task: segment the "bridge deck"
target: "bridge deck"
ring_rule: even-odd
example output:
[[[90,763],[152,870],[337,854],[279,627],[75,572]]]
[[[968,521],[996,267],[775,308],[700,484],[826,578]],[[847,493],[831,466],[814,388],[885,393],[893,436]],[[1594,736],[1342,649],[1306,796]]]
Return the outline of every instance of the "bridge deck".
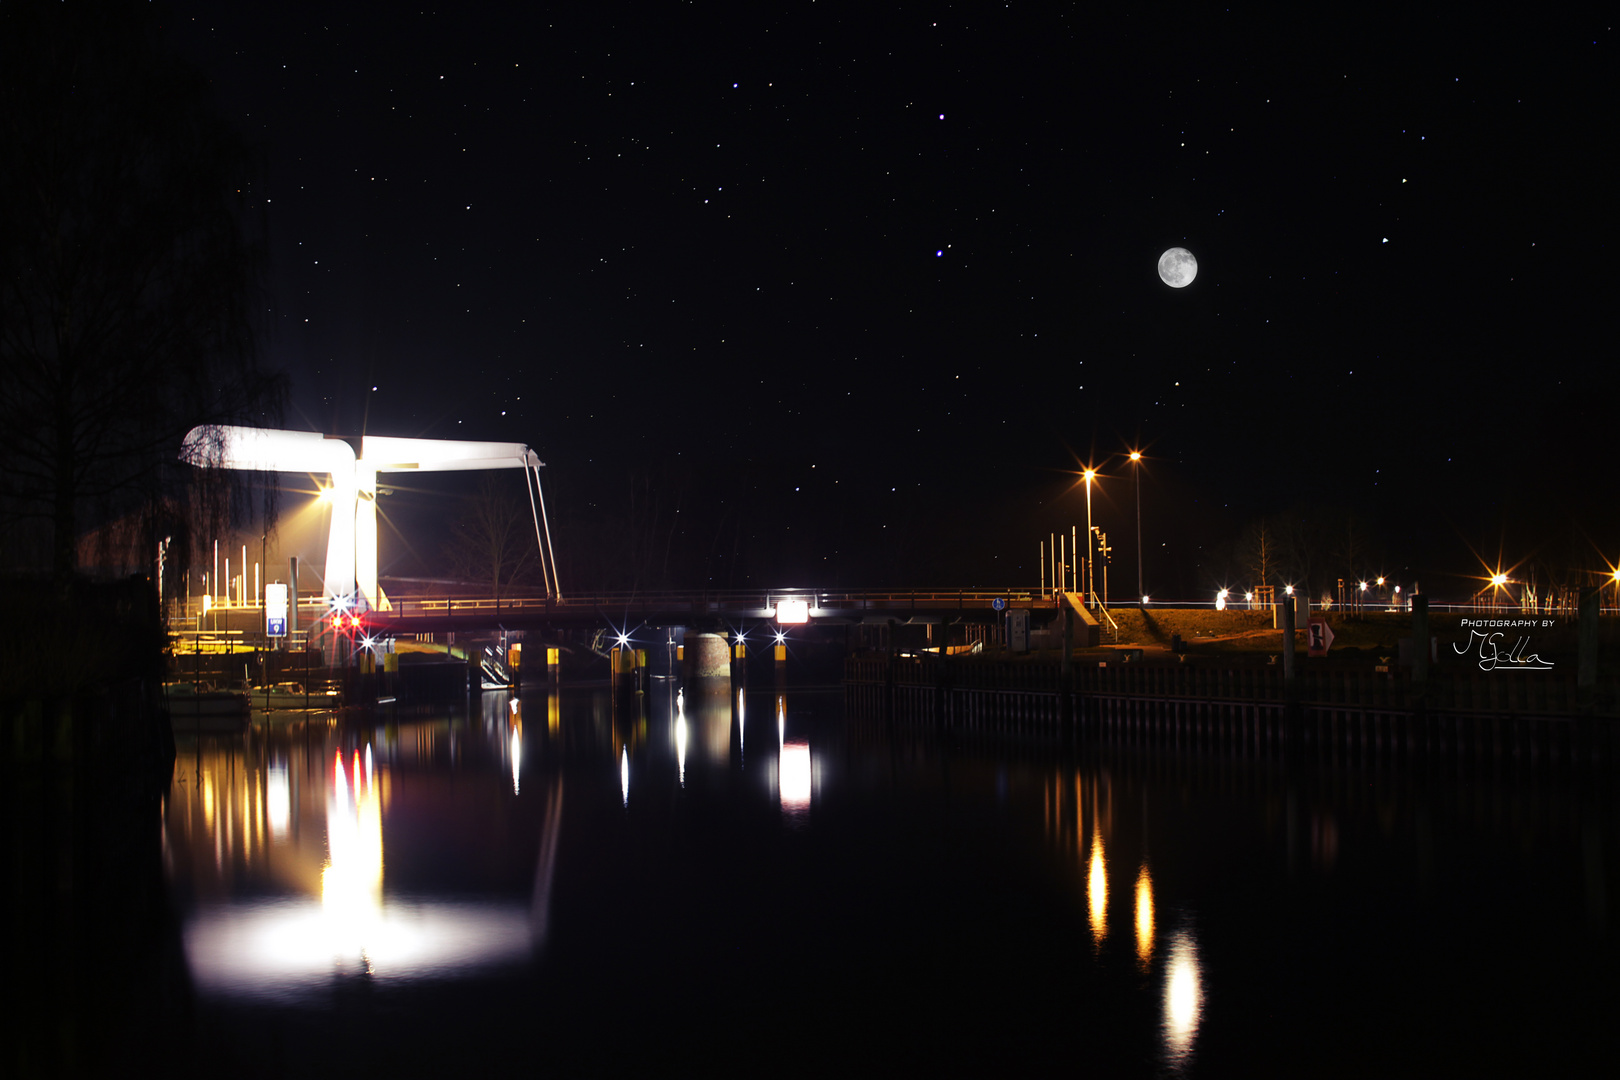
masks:
[[[517,597],[499,599],[434,596],[391,597],[391,610],[371,612],[366,619],[374,631],[405,633],[499,625],[509,629],[544,626],[622,624],[633,623],[657,626],[677,626],[712,620],[734,622],[774,620],[779,600],[805,600],[812,624],[977,622],[998,622],[1004,608],[1019,608],[1056,613],[1060,600],[1028,590],[885,590],[854,592],[819,592],[804,590],[736,592],[624,593],[569,598]]]

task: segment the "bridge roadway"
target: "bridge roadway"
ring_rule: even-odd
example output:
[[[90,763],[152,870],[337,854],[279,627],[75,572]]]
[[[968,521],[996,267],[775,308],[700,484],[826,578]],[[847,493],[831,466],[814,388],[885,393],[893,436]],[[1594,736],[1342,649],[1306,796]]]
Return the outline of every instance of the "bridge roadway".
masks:
[[[1059,601],[1028,589],[884,590],[849,592],[786,589],[763,591],[639,592],[556,598],[514,596],[500,600],[438,596],[390,596],[390,608],[366,614],[369,632],[380,635],[497,629],[513,630],[572,627],[682,626],[723,625],[734,627],[775,620],[780,601],[805,601],[811,625],[997,623],[1004,607],[1030,610],[1038,624],[1057,613]]]

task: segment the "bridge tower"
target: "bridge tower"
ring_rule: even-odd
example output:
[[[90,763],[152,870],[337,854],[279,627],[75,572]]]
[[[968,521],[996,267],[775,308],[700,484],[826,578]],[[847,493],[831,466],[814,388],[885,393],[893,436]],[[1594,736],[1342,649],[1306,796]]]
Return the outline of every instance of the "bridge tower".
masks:
[[[323,590],[328,607],[352,604],[368,611],[387,607],[378,587],[376,495],[379,474],[524,468],[547,595],[561,599],[538,469],[544,465],[530,448],[523,444],[367,436],[350,439],[307,432],[222,425],[194,427],[184,439],[180,458],[194,466],[272,472],[296,472],[328,476],[325,493],[332,505]]]

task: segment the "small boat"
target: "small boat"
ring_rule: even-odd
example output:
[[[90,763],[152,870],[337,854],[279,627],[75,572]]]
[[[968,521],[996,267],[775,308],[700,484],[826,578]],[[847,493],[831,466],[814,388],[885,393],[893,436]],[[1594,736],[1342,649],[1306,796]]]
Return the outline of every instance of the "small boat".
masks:
[[[259,710],[304,709],[337,709],[341,703],[339,691],[332,689],[306,691],[305,685],[297,682],[278,682],[265,687],[254,688],[248,693],[252,708]]]
[[[246,692],[218,689],[208,682],[183,682],[177,681],[164,684],[164,698],[173,724],[183,730],[237,730],[245,726],[249,712],[249,704]]]

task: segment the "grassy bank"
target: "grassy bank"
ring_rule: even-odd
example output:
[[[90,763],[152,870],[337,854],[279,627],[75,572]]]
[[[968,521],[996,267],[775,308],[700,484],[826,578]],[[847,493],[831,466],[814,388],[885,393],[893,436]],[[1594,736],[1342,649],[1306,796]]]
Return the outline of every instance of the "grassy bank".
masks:
[[[1282,650],[1281,630],[1273,628],[1270,612],[1148,608],[1110,611],[1120,628],[1120,645],[1169,650],[1174,635],[1180,636],[1187,655],[1239,660],[1247,656],[1269,656]],[[1330,656],[1339,658],[1397,656],[1399,639],[1412,636],[1411,613],[1367,612],[1357,615],[1331,611],[1324,613],[1334,636]],[[1578,626],[1549,616],[1550,626],[1503,629],[1496,645],[1504,654],[1523,636],[1526,649],[1550,661],[1575,662],[1578,646]],[[1460,663],[1477,644],[1464,620],[1480,620],[1480,615],[1438,611],[1429,615],[1429,630],[1438,642],[1441,664],[1453,658]],[[1620,621],[1608,616],[1599,622],[1600,665],[1605,672],[1620,666]],[[1296,646],[1304,656],[1305,632],[1296,630]]]

